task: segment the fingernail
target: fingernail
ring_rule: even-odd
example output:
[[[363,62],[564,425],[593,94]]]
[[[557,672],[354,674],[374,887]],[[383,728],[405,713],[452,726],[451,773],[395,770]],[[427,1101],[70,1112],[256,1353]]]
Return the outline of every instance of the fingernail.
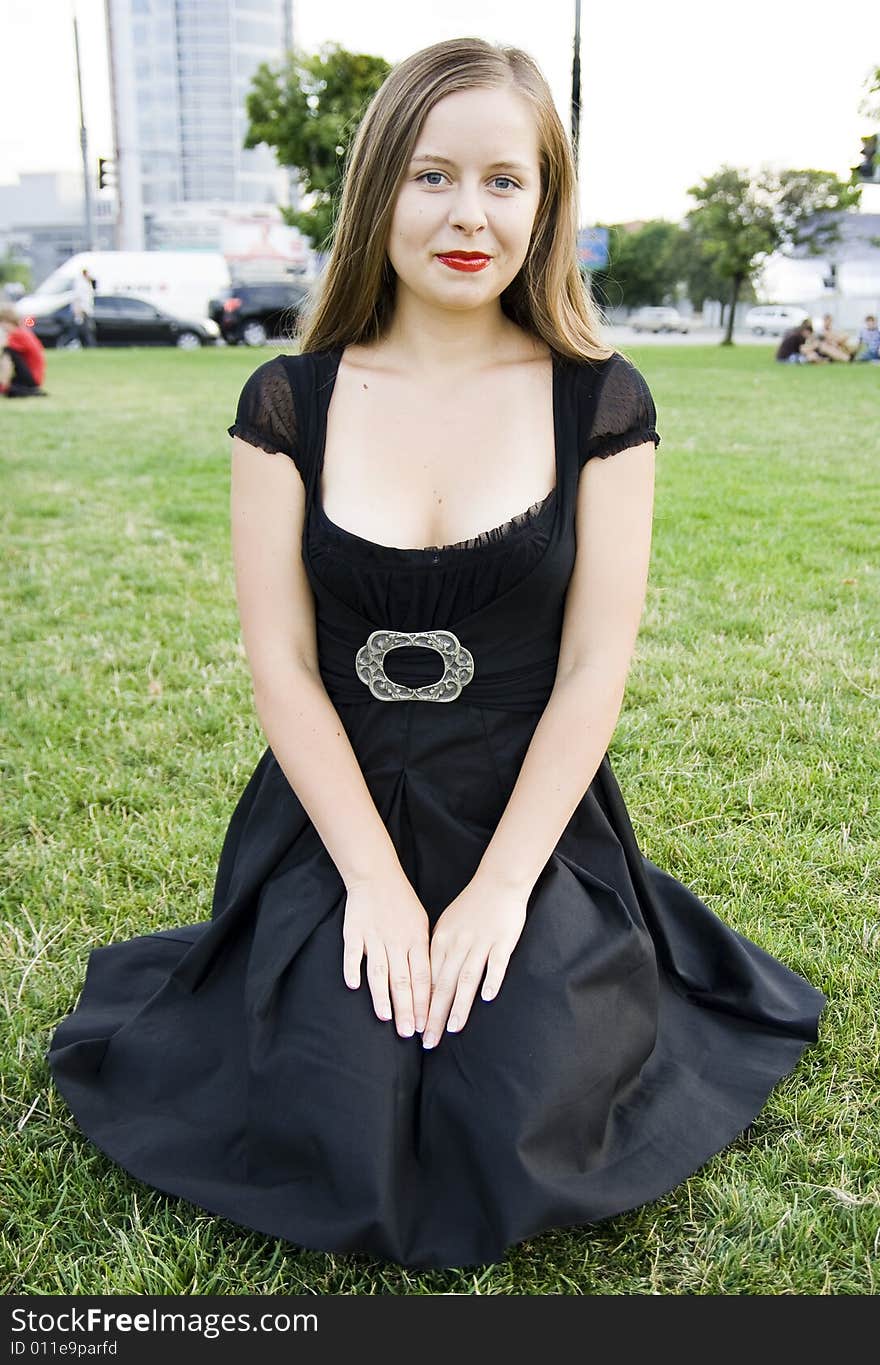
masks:
[[[424,1029],[426,1021],[424,1017],[419,1017],[416,1022],[416,1030],[421,1033]]]
[[[406,1037],[412,1036],[414,1030],[413,1029],[412,1025],[406,1025],[400,1029],[400,1035]]]
[[[423,1038],[423,1047],[430,1048],[434,1046],[436,1042],[436,1036],[432,1033],[426,1033]]]
[[[451,1016],[448,1021],[447,1026],[447,1031],[457,1031],[459,1027],[459,1020],[457,1016]]]

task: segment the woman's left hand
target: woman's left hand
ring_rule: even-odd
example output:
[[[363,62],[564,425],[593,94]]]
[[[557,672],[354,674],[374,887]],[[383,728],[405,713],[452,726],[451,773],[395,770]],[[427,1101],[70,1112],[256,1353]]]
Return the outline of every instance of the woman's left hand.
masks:
[[[441,914],[434,925],[430,941],[431,979],[431,1000],[422,1040],[426,1049],[437,1044],[445,1026],[451,1033],[463,1029],[485,969],[485,981],[480,995],[483,1000],[492,1000],[500,988],[511,956],[525,925],[528,896],[488,879],[476,876]]]

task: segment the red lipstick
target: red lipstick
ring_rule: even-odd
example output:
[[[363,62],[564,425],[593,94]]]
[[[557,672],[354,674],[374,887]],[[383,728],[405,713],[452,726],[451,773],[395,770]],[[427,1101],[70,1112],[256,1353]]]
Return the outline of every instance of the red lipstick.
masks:
[[[450,268],[470,273],[481,270],[489,264],[491,257],[481,253],[473,252],[454,251],[454,252],[438,255],[437,259]]]

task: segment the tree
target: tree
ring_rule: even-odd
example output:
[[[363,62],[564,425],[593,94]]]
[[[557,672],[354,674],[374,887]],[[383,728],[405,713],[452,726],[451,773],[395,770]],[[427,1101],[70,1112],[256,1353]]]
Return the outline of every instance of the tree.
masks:
[[[880,122],[880,66],[876,66],[869,71],[864,83],[864,94],[858,106],[858,113],[875,126],[862,139],[862,149],[859,164],[853,168],[850,183],[858,185],[874,181],[877,173],[877,143],[878,139],[877,126]],[[877,244],[876,237],[872,243]]]
[[[666,220],[652,220],[637,228],[629,229],[619,224],[609,226],[608,245],[608,264],[606,268],[593,270],[591,276],[594,294],[602,304],[613,307],[623,304],[629,307],[657,304],[676,297],[678,274],[673,260],[679,228]]]
[[[865,93],[858,107],[858,112],[863,116],[876,122],[880,122],[880,65],[873,67],[868,73],[865,82]]]
[[[7,252],[6,256],[0,260],[0,286],[9,283],[20,283],[28,293],[32,286],[32,274],[30,265],[25,262],[13,259],[11,253]]]
[[[686,297],[698,311],[707,298],[718,298],[727,291],[727,283],[719,277],[711,261],[703,258],[695,246],[692,232],[686,227],[660,218],[631,228],[619,224],[609,226],[609,266],[590,272],[595,297],[606,307],[674,304]]]
[[[671,265],[681,283],[682,292],[690,301],[695,311],[702,313],[706,300],[717,300],[726,296],[729,284],[719,273],[715,261],[704,256],[691,226],[687,223],[679,228],[671,254]],[[745,280],[740,297],[751,300],[755,298],[754,288]]]
[[[296,169],[304,194],[315,196],[313,206],[303,211],[281,208],[284,220],[304,233],[319,250],[330,242],[341,185],[345,154],[370,100],[392,68],[381,57],[349,52],[337,44],[325,44],[316,55],[292,50],[278,70],[262,62],[255,73],[245,103],[249,124],[243,147],[252,148],[264,143],[274,147],[279,164]]]
[[[805,246],[808,255],[821,255],[840,238],[840,215],[860,202],[860,188],[842,181],[834,173],[815,170],[772,170],[765,167],[753,181],[746,172],[727,165],[687,191],[699,204],[685,217],[700,256],[711,263],[728,286],[729,314],[722,345],[731,345],[735,308],[745,283],[752,284],[769,254]]]

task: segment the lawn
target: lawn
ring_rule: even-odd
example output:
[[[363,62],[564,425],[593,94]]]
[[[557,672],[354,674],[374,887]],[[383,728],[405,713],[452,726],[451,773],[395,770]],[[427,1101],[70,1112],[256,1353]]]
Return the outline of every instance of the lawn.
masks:
[[[48,398],[0,403],[4,489],[4,637],[2,1001],[5,1199],[0,1217],[0,1264],[7,1294],[438,1294],[874,1294],[880,1232],[877,978],[880,961],[880,744],[880,470],[877,453],[880,371],[871,366],[774,366],[769,347],[647,347],[628,350],[653,389],[660,433],[651,581],[637,648],[610,753],[643,853],[694,889],[718,915],[827,993],[819,1040],[775,1090],[753,1129],[661,1200],[598,1225],[551,1232],[513,1249],[505,1263],[479,1271],[412,1272],[363,1257],[328,1256],[244,1230],[138,1183],[86,1142],[51,1082],[43,1057],[53,1027],[74,1006],[91,946],[209,917],[216,858],[232,808],[266,744],[253,709],[235,605],[228,525],[229,426],[245,375],[274,352],[141,350],[49,354]]]

